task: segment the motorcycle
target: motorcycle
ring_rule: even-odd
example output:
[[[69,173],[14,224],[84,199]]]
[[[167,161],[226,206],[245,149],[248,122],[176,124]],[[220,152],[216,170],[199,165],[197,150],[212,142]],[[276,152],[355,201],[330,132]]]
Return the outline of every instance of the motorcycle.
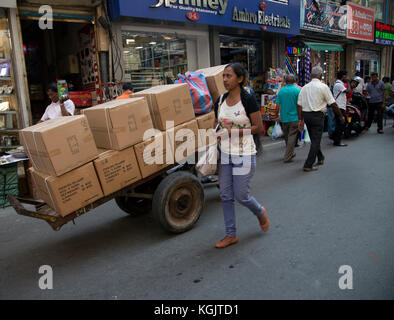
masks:
[[[346,106],[346,122],[344,132],[344,136],[345,138],[349,138],[352,134],[353,131],[355,131],[357,136],[359,134],[363,131],[363,127],[361,124],[362,119],[362,115],[360,109],[356,106],[350,104]]]
[[[351,101],[351,105],[355,106],[360,110],[361,114],[361,121],[363,126],[364,126],[366,121],[368,110],[368,104],[365,98],[362,94],[354,92],[353,92]]]

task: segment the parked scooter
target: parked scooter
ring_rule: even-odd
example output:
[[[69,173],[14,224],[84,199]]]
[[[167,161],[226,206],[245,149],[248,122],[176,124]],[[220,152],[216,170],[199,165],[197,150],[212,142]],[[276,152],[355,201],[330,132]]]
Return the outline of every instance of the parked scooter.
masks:
[[[357,106],[351,105],[347,105],[346,108],[346,123],[344,131],[344,138],[348,138],[352,135],[353,131],[358,135],[362,132],[363,128],[361,121],[362,118],[361,113]]]

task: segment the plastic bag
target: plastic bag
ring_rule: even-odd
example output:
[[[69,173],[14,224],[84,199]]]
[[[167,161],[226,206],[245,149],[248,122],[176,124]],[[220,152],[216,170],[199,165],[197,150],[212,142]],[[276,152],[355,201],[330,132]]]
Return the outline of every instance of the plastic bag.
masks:
[[[306,126],[305,127],[304,132],[305,130],[304,141],[306,143],[311,143],[310,137]]]
[[[175,83],[188,83],[191,94],[194,111],[196,115],[200,115],[208,113],[212,110],[213,106],[213,102],[207,85],[205,77],[202,73],[192,72],[188,72],[184,75],[178,74],[179,80],[176,80]]]
[[[273,129],[272,134],[272,139],[274,140],[279,138],[283,136],[283,132],[279,123],[276,123]]]
[[[216,173],[217,169],[218,153],[217,146],[218,145],[215,144],[208,146],[208,148],[201,157],[195,167],[197,172],[198,172],[203,176],[212,175]]]

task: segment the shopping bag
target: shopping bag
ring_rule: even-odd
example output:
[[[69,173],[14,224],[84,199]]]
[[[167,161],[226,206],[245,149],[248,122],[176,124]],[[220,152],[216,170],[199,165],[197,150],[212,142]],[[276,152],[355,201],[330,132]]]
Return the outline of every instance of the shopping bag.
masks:
[[[310,137],[306,126],[305,127],[304,132],[305,130],[304,141],[306,143],[311,143]]]
[[[273,129],[272,134],[272,139],[274,140],[279,138],[283,136],[283,132],[279,123],[276,123]]]
[[[197,172],[198,172],[203,176],[212,175],[216,173],[217,169],[218,153],[217,146],[218,145],[215,144],[208,146],[208,148],[201,157],[195,167]]]
[[[208,113],[212,110],[213,106],[212,98],[208,89],[205,77],[202,73],[192,72],[188,72],[184,75],[178,74],[179,80],[176,80],[175,83],[187,83],[189,87],[191,94],[194,111],[196,115],[200,115]]]

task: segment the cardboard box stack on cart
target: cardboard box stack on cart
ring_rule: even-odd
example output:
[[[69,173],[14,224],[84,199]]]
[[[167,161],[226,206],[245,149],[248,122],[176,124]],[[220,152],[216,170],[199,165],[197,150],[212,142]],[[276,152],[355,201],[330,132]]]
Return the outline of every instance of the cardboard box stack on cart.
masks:
[[[130,99],[116,100],[85,109],[83,115],[57,118],[23,129],[19,134],[33,166],[30,171],[41,199],[63,217],[103,197],[113,193],[153,174],[184,158],[187,151],[197,151],[200,142],[198,130],[212,128],[214,120],[214,112],[195,118],[190,91],[187,84],[159,85],[137,93]],[[222,74],[216,70],[210,74],[212,87],[218,95],[224,92],[218,88],[222,82]],[[187,135],[183,129],[191,129]],[[152,133],[144,137],[147,132]]]
[[[72,116],[53,119],[24,129],[20,131],[20,136],[26,151],[33,165],[30,169],[32,177],[38,190],[39,196],[52,208],[62,216],[64,216],[101,198],[103,194],[91,161],[99,155],[92,134],[85,116]]]

